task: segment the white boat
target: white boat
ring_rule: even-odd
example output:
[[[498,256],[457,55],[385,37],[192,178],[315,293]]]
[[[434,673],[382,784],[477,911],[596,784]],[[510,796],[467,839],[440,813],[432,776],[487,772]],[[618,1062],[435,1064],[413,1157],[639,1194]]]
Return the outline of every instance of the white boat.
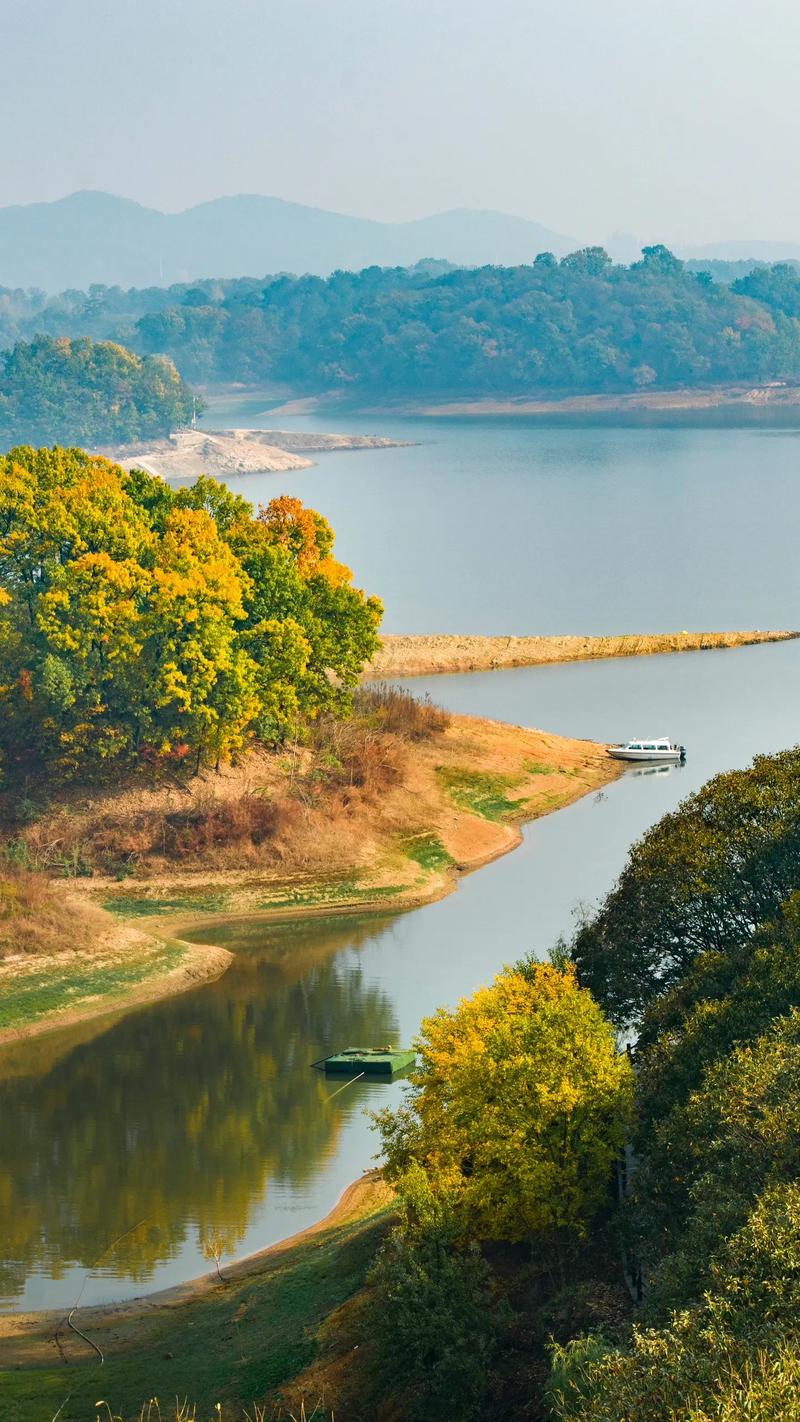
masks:
[[[678,763],[684,760],[686,755],[685,747],[673,742],[667,737],[633,739],[623,744],[608,746],[608,754],[613,758],[634,762],[657,762]]]

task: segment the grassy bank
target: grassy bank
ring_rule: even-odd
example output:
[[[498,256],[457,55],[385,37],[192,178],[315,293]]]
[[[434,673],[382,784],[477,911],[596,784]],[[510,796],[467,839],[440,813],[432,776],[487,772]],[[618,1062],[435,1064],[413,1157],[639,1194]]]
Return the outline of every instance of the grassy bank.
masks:
[[[211,944],[220,916],[257,915],[275,918],[408,909],[443,896],[454,888],[459,876],[514,848],[520,842],[520,822],[551,812],[615,778],[620,768],[599,745],[481,719],[450,715],[394,691],[363,692],[354,720],[317,727],[309,743],[252,752],[238,764],[176,781],[136,784],[87,797],[77,791],[19,830],[13,845],[57,907],[69,907],[58,944],[0,961],[0,1043],[166,994],[223,971],[228,959],[175,941],[189,932]],[[56,866],[49,858],[52,845],[78,876],[45,882]],[[95,936],[75,944],[66,924],[94,921]]]
[[[211,1275],[195,1284],[118,1307],[83,1309],[72,1320],[101,1350],[106,1360],[101,1367],[97,1352],[67,1327],[62,1313],[0,1317],[0,1394],[4,1403],[3,1414],[17,1422],[42,1422],[58,1412],[59,1422],[95,1422],[97,1399],[106,1398],[114,1415],[137,1419],[142,1402],[159,1397],[165,1421],[173,1415],[174,1398],[190,1398],[198,1406],[198,1418],[242,1419],[244,1407],[254,1416],[252,1405],[297,1376],[313,1362],[318,1349],[317,1335],[326,1317],[360,1288],[391,1214],[389,1190],[373,1176],[350,1188],[332,1214],[312,1229],[222,1273],[224,1284]],[[309,1415],[318,1398],[308,1396]]]
[[[387,746],[372,744],[370,754],[377,766],[374,785],[319,788],[319,763],[313,755],[294,773],[284,757],[255,757],[216,778],[214,804],[208,804],[209,777],[200,776],[186,794],[195,797],[198,816],[227,817],[237,820],[242,798],[271,803],[279,825],[273,836],[254,847],[250,838],[239,844],[237,863],[222,842],[177,864],[160,853],[142,853],[125,883],[102,872],[102,862],[77,888],[126,921],[158,920],[175,933],[191,924],[213,940],[213,922],[220,916],[255,914],[279,918],[359,911],[408,909],[451,892],[459,876],[514,848],[520,842],[520,823],[556,809],[610,781],[619,771],[600,745],[471,717],[453,716],[412,742],[393,738]],[[169,814],[168,807],[149,802],[149,815]],[[182,812],[193,815],[191,803]]]
[[[224,949],[158,938],[102,915],[103,931],[89,948],[44,955],[7,958],[0,963],[0,1046],[43,1032],[66,1027],[126,1007],[139,1005],[188,989],[223,973],[232,956]]]
[[[554,663],[731,648],[792,639],[800,635],[792,631],[734,631],[730,632],[683,632],[667,634],[630,634],[615,636],[520,636],[384,635],[381,648],[364,674],[374,679],[507,668]]]

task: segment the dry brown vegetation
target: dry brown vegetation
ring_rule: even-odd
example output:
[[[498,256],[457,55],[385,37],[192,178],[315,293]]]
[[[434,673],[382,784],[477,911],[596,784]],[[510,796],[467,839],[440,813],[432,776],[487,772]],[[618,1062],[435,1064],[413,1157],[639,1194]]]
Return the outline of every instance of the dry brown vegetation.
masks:
[[[91,946],[106,923],[106,916],[92,905],[67,898],[59,887],[52,885],[44,875],[7,863],[0,866],[0,960],[18,954],[48,956],[70,949],[78,951]]]
[[[358,690],[354,715],[346,721],[325,715],[276,752],[257,747],[239,764],[179,780],[173,778],[146,785],[139,781],[87,801],[72,791],[56,810],[46,810],[16,830],[12,848],[24,861],[42,874],[63,873],[85,875],[95,872],[123,877],[173,867],[233,869],[286,866],[295,869],[329,868],[336,843],[343,861],[358,861],[359,822],[391,788],[404,782],[412,748],[443,733],[451,722],[447,712],[398,688],[383,686]]]
[[[365,671],[367,677],[396,677],[506,668],[564,662],[731,648],[790,639],[799,635],[790,631],[734,631],[730,632],[683,632],[664,634],[627,634],[615,636],[587,636],[571,635],[537,636],[383,635],[381,648]]]

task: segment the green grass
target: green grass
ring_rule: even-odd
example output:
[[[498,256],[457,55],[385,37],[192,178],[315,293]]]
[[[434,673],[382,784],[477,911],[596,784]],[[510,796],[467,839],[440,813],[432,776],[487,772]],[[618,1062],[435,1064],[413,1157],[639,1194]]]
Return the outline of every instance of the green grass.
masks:
[[[286,887],[276,891],[277,896],[262,899],[257,907],[263,911],[323,907],[356,902],[369,902],[392,898],[404,891],[405,885],[385,885],[381,886],[361,885],[351,879],[341,879],[296,888]]]
[[[144,896],[114,895],[103,900],[101,907],[122,917],[131,918],[199,911],[204,912],[221,912],[227,907],[228,895],[221,893],[212,894],[199,893],[170,899]]]
[[[527,774],[540,775],[545,775],[557,773],[556,767],[540,762],[530,760],[523,763],[523,769]]]
[[[436,773],[452,800],[459,808],[493,821],[500,822],[513,815],[519,814],[526,801],[510,799],[506,792],[519,784],[522,777],[497,773],[479,772],[448,766],[439,766]]]
[[[559,767],[531,760],[523,763],[523,769],[527,774],[538,775],[551,775],[556,774],[564,776],[576,777],[580,775],[580,770],[576,768]]]
[[[58,1422],[95,1422],[97,1398],[107,1398],[112,1413],[126,1419],[138,1417],[142,1402],[152,1397],[160,1398],[164,1419],[174,1416],[175,1397],[196,1402],[198,1422],[217,1417],[215,1404],[223,1403],[223,1417],[242,1416],[241,1407],[253,1414],[252,1403],[296,1376],[316,1356],[316,1332],[326,1316],[360,1288],[388,1224],[387,1206],[372,1208],[366,1219],[351,1221],[319,1234],[285,1254],[268,1261],[260,1274],[220,1287],[204,1299],[146,1316],[135,1345],[114,1343],[113,1330],[97,1335],[108,1356],[103,1367],[94,1362],[66,1366],[0,1370],[2,1422],[48,1422],[69,1394]]]
[[[435,871],[454,866],[455,861],[446,849],[438,836],[432,833],[423,833],[404,840],[402,845],[405,855],[426,871]]]
[[[63,968],[52,966],[45,972],[26,972],[0,988],[0,1028],[5,1029],[32,1023],[48,1013],[75,1005],[89,997],[115,995],[155,974],[169,971],[179,963],[187,948],[183,944],[165,943],[162,949],[136,961],[119,961],[107,966],[87,964],[83,959],[79,967],[72,958],[66,958]]]

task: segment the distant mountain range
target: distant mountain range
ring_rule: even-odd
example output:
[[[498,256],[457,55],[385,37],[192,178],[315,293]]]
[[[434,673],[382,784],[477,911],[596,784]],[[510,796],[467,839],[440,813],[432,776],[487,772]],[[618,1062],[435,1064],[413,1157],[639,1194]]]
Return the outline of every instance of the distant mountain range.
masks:
[[[455,209],[405,223],[387,223],[331,212],[267,196],[245,195],[219,198],[171,215],[104,192],[82,191],[53,202],[0,208],[0,287],[38,287],[52,293],[72,288],[84,289],[95,283],[126,288],[156,286],[213,277],[261,276],[278,272],[329,274],[338,268],[358,270],[368,266],[409,266],[428,257],[466,266],[527,263],[545,249],[561,257],[584,243],[523,218],[489,210]],[[710,260],[779,260],[800,258],[800,244],[786,242],[724,241],[680,250],[680,256]],[[606,244],[616,260],[635,261],[640,244],[629,234],[615,234]]]
[[[219,198],[171,215],[104,193],[84,190],[55,202],[0,208],[0,287],[41,287],[49,293],[99,283],[124,287],[162,285],[208,277],[259,276],[279,272],[328,274],[337,268],[358,269],[372,265],[410,265],[424,258],[443,258],[460,265],[529,263],[543,249],[562,255],[580,244],[527,219],[490,211],[457,209],[407,223],[386,223],[339,214],[270,197],[247,195]]]

